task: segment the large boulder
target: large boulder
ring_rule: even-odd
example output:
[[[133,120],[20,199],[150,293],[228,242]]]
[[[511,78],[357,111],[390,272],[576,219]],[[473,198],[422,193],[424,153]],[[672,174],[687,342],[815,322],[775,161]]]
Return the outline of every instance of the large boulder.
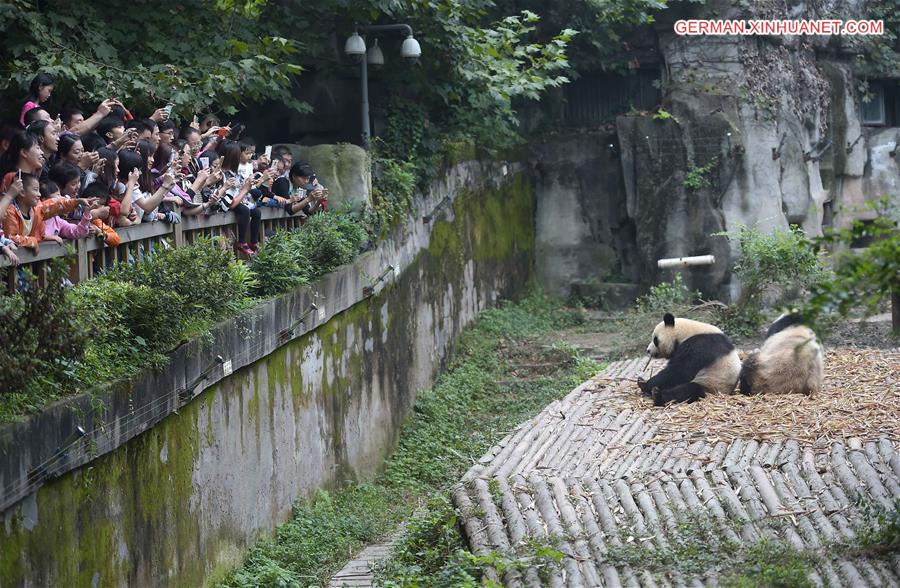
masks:
[[[368,153],[362,148],[353,144],[341,143],[310,146],[291,144],[284,144],[291,150],[295,162],[303,161],[309,163],[315,171],[321,183],[329,189],[329,204],[332,208],[343,205],[356,206],[371,204],[371,169]]]

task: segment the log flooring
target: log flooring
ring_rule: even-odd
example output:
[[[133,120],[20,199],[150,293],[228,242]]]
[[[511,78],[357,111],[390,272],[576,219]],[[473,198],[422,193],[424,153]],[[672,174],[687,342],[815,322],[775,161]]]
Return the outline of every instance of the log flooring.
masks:
[[[699,572],[672,567],[642,569],[621,556],[631,547],[663,553],[679,543],[687,524],[709,523],[715,531],[705,540],[747,544],[767,539],[784,543],[804,552],[824,551],[836,543],[852,541],[865,502],[892,509],[900,497],[900,455],[890,439],[851,439],[824,447],[803,446],[795,440],[760,442],[748,439],[712,442],[695,433],[674,441],[656,439],[655,409],[637,410],[622,395],[635,393],[633,386],[622,385],[640,374],[646,360],[636,359],[612,363],[601,373],[514,430],[480,459],[454,488],[453,499],[462,514],[462,525],[473,553],[490,557],[502,552],[520,565],[490,568],[488,577],[507,586],[716,586],[730,571],[714,564]],[[896,553],[881,557],[818,557],[810,580],[821,586],[900,586],[900,556]],[[565,555],[558,565],[535,556],[535,545],[552,544]]]

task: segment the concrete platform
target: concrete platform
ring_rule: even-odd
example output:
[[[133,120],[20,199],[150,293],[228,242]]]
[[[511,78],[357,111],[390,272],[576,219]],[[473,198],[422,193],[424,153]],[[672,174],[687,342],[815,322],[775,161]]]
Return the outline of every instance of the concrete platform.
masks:
[[[645,358],[612,363],[606,370],[516,429],[472,467],[454,489],[454,502],[461,511],[466,535],[474,554],[513,553],[518,558],[533,552],[534,542],[555,544],[565,555],[560,565],[545,566],[533,557],[499,575],[493,568],[487,576],[508,586],[715,586],[727,571],[712,569],[690,575],[675,569],[648,571],[610,562],[609,554],[628,546],[665,548],[678,541],[685,522],[710,521],[720,534],[708,541],[731,541],[746,544],[768,539],[782,541],[799,550],[825,550],[829,544],[852,539],[861,514],[858,498],[890,509],[900,497],[900,455],[890,439],[851,439],[823,446],[803,446],[795,440],[760,442],[751,439],[707,440],[702,432],[686,433],[681,439],[657,438],[660,409],[636,410],[627,396],[636,393],[629,381],[638,377]],[[900,556],[895,553],[886,558],[838,557],[817,564],[811,579],[819,586],[900,586]]]

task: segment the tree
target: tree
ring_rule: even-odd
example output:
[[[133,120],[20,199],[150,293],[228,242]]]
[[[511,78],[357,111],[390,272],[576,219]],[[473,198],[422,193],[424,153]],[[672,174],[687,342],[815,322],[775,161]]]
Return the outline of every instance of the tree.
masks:
[[[266,0],[239,2],[232,0],[182,0],[177,3],[149,3],[115,0],[99,3],[88,0],[12,0],[0,4],[0,48],[6,83],[1,89],[5,104],[19,106],[32,77],[39,71],[51,74],[58,80],[53,101],[56,106],[96,102],[113,95],[141,112],[149,112],[171,99],[175,104],[174,115],[190,116],[216,105],[227,113],[235,113],[239,106],[253,100],[273,98],[301,111],[308,107],[292,97],[293,76],[303,70],[295,61],[299,50],[298,42],[269,33],[262,15]]]
[[[830,231],[814,242],[817,250],[829,247],[838,249],[834,261],[834,273],[814,286],[804,313],[813,318],[828,313],[837,313],[844,316],[853,308],[861,306],[871,313],[887,298],[894,295],[893,326],[896,332],[900,327],[900,309],[896,298],[900,293],[900,232],[890,210],[888,198],[883,198],[875,207],[878,214],[874,221],[866,222],[856,220],[849,228]],[[851,249],[851,245],[862,240],[871,241],[865,249]]]

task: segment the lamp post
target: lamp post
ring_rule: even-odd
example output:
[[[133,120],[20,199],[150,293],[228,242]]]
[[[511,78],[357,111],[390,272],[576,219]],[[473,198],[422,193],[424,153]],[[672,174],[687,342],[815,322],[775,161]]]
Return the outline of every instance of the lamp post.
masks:
[[[389,25],[356,25],[356,30],[347,40],[345,46],[345,54],[353,60],[359,60],[361,77],[361,100],[362,142],[364,147],[368,147],[370,136],[370,128],[368,90],[368,64],[377,69],[384,64],[384,56],[376,41],[372,48],[367,50],[364,35],[382,33],[399,32],[405,36],[404,40],[401,46],[401,56],[403,60],[411,64],[417,62],[421,54],[420,45],[413,35],[413,29],[408,24],[393,24]]]

